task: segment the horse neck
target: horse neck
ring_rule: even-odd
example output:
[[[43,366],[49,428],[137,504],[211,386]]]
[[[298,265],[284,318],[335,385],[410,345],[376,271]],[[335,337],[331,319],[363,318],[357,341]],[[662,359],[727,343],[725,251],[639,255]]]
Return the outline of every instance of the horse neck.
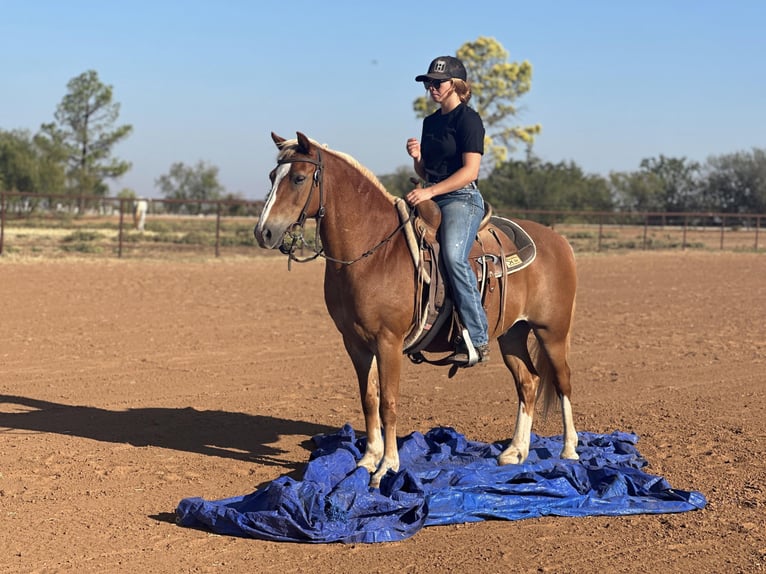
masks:
[[[321,221],[320,235],[325,253],[332,258],[347,261],[353,260],[385,239],[398,225],[396,211],[389,197],[379,189],[376,185],[350,166],[342,166],[346,169],[334,170],[325,169],[324,178],[325,194],[325,215]]]

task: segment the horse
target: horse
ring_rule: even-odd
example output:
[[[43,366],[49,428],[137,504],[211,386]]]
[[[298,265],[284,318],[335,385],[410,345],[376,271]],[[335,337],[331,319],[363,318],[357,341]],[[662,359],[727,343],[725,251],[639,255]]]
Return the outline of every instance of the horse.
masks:
[[[148,209],[148,201],[142,198],[135,201],[134,204],[133,216],[134,222],[134,226],[137,231],[143,232],[145,227],[145,222],[146,216]]]
[[[370,485],[377,488],[386,472],[400,470],[397,446],[397,415],[405,339],[416,319],[417,273],[395,206],[395,199],[373,174],[351,156],[324,146],[298,132],[296,139],[287,140],[271,132],[278,150],[276,167],[270,173],[271,186],[254,232],[259,247],[285,250],[285,237],[301,235],[307,219],[314,219],[321,248],[315,246],[315,256],[325,258],[324,300],[356,372],[366,428],[366,448],[357,465],[370,471]],[[540,398],[546,410],[558,400],[563,420],[563,446],[560,458],[577,460],[577,434],[573,420],[569,355],[577,282],[574,253],[566,239],[548,227],[531,221],[515,220],[537,244],[538,254],[531,264],[509,276],[501,323],[489,335],[498,342],[503,360],[514,381],[519,401],[515,429],[510,443],[497,458],[500,465],[523,463],[528,455],[536,401]],[[428,350],[445,350],[446,334],[431,344]]]

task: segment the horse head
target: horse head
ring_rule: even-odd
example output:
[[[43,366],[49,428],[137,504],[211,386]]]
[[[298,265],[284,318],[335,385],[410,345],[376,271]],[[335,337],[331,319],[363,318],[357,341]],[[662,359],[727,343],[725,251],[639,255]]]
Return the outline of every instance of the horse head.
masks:
[[[284,235],[296,226],[302,227],[307,218],[315,218],[320,215],[323,204],[322,170],[323,166],[320,146],[298,131],[296,140],[287,140],[272,132],[272,138],[279,150],[277,165],[270,173],[271,187],[254,233],[260,247],[274,249],[282,245]]]

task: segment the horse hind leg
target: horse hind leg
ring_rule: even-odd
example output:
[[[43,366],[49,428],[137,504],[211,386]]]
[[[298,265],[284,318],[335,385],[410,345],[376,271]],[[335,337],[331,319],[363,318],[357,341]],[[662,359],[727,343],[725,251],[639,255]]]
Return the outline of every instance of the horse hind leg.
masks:
[[[573,414],[570,397],[571,393],[571,371],[568,360],[570,341],[570,335],[568,329],[564,334],[555,336],[551,330],[540,330],[535,333],[537,343],[534,354],[536,358],[535,362],[543,385],[544,409],[546,413],[558,397],[561,411],[563,430],[563,446],[560,455],[561,459],[579,460],[576,450],[578,439],[573,419]]]
[[[518,464],[525,462],[529,452],[531,432],[539,379],[534,371],[533,363],[528,351],[527,340],[530,329],[529,325],[525,323],[517,323],[507,332],[498,338],[502,356],[505,364],[513,376],[518,397],[518,408],[514,433],[510,444],[498,457],[499,465]]]

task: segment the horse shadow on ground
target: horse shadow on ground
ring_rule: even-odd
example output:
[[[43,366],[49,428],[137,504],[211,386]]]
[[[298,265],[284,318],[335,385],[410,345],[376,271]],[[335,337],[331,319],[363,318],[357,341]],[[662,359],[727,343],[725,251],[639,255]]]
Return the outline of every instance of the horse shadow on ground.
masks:
[[[251,462],[255,464],[281,467],[294,472],[301,470],[306,464],[284,459],[284,450],[273,446],[283,436],[304,436],[301,446],[307,450],[312,450],[311,436],[336,432],[338,428],[307,422],[238,412],[198,410],[191,408],[135,408],[122,411],[115,411],[89,406],[69,405],[20,396],[0,395],[0,428],[52,433],[82,437],[104,442],[125,443],[138,447],[151,446]]]

